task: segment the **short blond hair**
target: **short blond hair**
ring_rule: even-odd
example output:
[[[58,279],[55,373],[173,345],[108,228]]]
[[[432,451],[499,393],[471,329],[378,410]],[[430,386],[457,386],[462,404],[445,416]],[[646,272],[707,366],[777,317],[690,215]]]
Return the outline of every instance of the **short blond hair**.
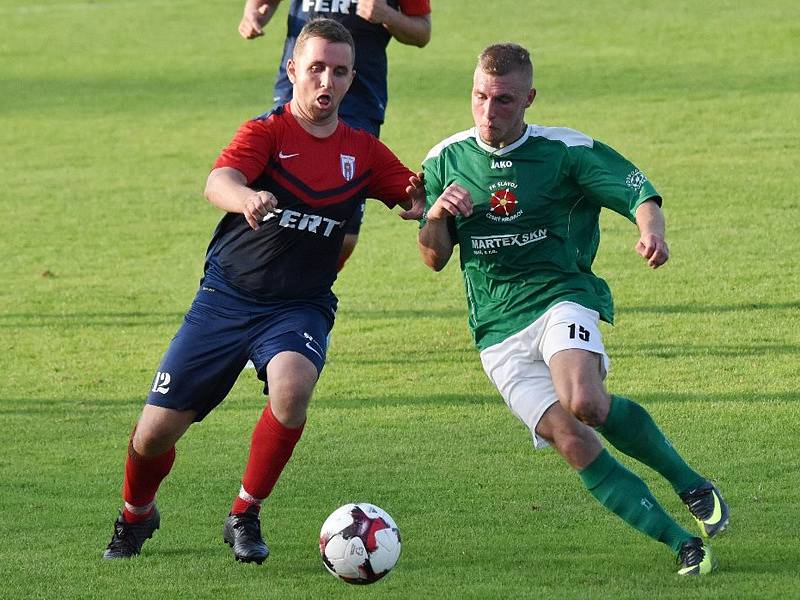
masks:
[[[529,52],[526,48],[514,43],[501,43],[488,46],[478,55],[478,67],[486,74],[501,76],[511,73],[519,73],[533,80],[533,67]]]

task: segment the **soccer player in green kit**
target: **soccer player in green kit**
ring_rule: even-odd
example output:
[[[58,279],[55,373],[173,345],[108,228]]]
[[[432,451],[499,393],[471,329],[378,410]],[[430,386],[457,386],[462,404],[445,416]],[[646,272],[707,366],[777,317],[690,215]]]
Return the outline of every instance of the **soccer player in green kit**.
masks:
[[[670,547],[676,556],[681,576],[710,574],[716,565],[708,543],[688,532],[666,513],[641,479],[615,459],[602,444],[597,432],[619,451],[656,470],[669,481],[697,521],[704,537],[713,537],[727,526],[729,509],[716,486],[684,461],[642,406],[621,396],[609,395],[603,383],[609,364],[597,323],[613,321],[613,303],[608,285],[590,270],[599,244],[599,212],[605,206],[637,224],[640,235],[636,250],[654,270],[666,262],[669,255],[659,194],[641,171],[613,149],[577,131],[526,124],[523,115],[536,96],[529,51],[515,44],[499,44],[487,47],[479,57],[473,80],[472,110],[475,127],[447,138],[431,150],[423,164],[427,203],[418,242],[424,263],[438,272],[446,265],[458,243],[469,311],[469,323],[486,372],[513,413],[529,428],[536,448],[552,445],[578,474],[591,495],[633,527]]]

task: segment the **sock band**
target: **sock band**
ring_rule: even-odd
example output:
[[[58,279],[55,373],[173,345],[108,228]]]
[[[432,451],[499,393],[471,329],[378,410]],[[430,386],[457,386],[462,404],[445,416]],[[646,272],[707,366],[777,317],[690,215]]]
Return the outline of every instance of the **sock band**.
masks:
[[[244,485],[242,485],[238,494],[238,498],[250,504],[260,506],[264,499],[255,497],[250,494],[245,490]]]
[[[131,437],[129,444],[125,467],[125,476],[122,490],[122,494],[125,505],[123,509],[123,519],[128,522],[136,522],[146,519],[152,512],[154,506],[156,493],[161,483],[170,471],[175,459],[176,451],[174,446],[164,453],[154,457],[145,457],[135,451]]]

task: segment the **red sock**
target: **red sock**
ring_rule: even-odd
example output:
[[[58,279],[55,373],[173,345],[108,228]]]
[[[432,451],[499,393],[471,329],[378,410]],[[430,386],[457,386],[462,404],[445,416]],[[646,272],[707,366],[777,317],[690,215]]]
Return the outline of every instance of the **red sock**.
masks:
[[[287,428],[276,419],[268,403],[253,432],[248,462],[242,480],[242,485],[238,496],[235,500],[231,509],[232,514],[241,513],[252,507],[259,511],[261,502],[269,495],[290,457],[303,432],[304,424],[295,429]]]
[[[162,481],[170,471],[175,458],[175,447],[160,455],[153,457],[144,457],[136,452],[130,439],[125,467],[125,475],[122,492],[125,505],[123,509],[123,519],[128,523],[138,522],[146,519],[152,514],[155,504],[154,500],[159,486]]]

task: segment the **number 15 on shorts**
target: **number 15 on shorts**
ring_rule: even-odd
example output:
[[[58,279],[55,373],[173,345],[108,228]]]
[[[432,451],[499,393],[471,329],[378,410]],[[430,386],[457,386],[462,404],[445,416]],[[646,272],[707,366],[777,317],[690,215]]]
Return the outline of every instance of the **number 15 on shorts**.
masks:
[[[579,339],[585,342],[589,342],[590,338],[590,332],[582,326],[573,323],[568,325],[570,339]]]

